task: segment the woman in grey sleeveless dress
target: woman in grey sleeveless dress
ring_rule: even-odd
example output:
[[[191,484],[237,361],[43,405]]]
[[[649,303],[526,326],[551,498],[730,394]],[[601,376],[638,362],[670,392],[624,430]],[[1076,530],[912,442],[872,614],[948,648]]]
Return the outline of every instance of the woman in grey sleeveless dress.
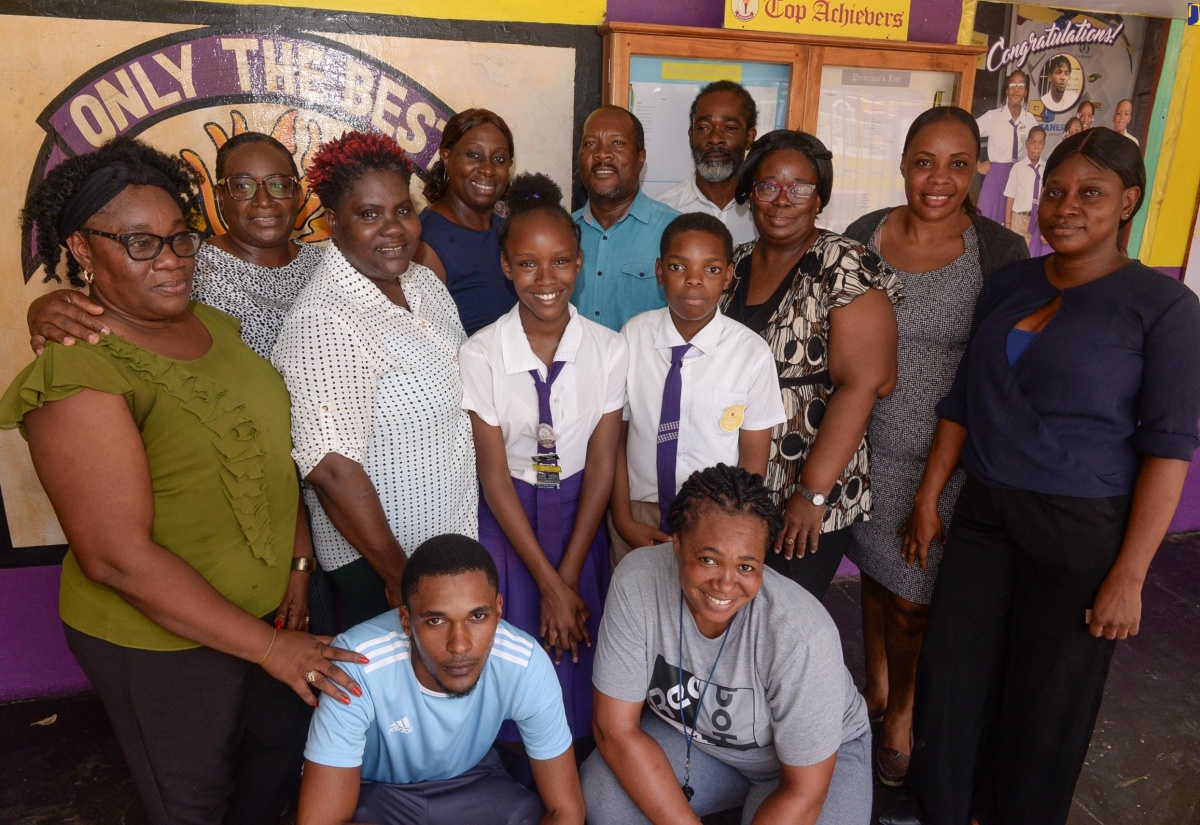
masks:
[[[873,520],[854,524],[850,557],[862,570],[862,600],[867,669],[866,697],[871,714],[884,720],[875,762],[880,779],[887,785],[902,784],[911,750],[911,720],[916,661],[941,551],[940,537],[925,537],[920,550],[905,554],[901,534],[912,510],[937,420],[934,407],[948,391],[968,339],[975,300],[988,273],[1028,254],[1019,236],[976,214],[968,196],[980,145],[978,129],[967,111],[941,106],[919,116],[907,133],[901,170],[905,176],[907,205],[868,214],[851,225],[846,233],[880,256],[886,270],[901,278],[906,300],[896,308],[899,332],[898,383],[892,395],[876,402],[869,427],[874,505]],[[943,524],[947,523],[962,484],[961,473],[956,473],[935,505]],[[912,548],[919,543],[915,537],[906,543]]]

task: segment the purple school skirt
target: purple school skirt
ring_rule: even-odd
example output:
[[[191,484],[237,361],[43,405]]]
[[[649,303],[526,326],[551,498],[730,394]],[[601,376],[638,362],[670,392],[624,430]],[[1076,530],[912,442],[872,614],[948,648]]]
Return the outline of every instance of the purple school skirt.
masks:
[[[1006,199],[1004,193],[1010,173],[1015,164],[1011,163],[992,162],[989,172],[985,175],[977,206],[980,214],[997,222],[1003,226],[1005,222],[1006,210]]]
[[[569,652],[564,654],[562,663],[555,668],[562,690],[566,716],[573,738],[591,736],[593,707],[592,668],[602,609],[610,581],[609,542],[602,520],[591,544],[580,575],[579,593],[590,613],[588,628],[593,647],[580,647],[578,663],[572,663]],[[541,595],[530,573],[509,541],[481,495],[479,507],[479,540],[490,552],[498,569],[504,619],[537,639],[541,614]],[[560,491],[561,547],[543,547],[551,564],[557,568],[565,553],[575,519],[583,473],[579,472],[561,482]],[[530,523],[537,533],[536,487],[514,478],[513,484]],[[520,741],[516,724],[508,720],[502,727],[498,739],[505,742]]]

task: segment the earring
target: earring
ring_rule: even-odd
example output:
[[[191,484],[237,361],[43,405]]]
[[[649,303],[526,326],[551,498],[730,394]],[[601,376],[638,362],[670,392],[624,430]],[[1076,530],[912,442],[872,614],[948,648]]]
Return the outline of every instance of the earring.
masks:
[[[93,283],[94,279],[94,275],[91,271],[87,269],[83,269],[80,274],[81,277],[85,284],[89,286]]]

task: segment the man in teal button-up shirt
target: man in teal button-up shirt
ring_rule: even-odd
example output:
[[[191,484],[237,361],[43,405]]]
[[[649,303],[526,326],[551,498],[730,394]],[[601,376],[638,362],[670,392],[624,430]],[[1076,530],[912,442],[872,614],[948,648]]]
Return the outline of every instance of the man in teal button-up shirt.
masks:
[[[590,199],[572,216],[582,231],[583,267],[577,279],[572,299],[582,316],[617,331],[636,314],[665,306],[665,296],[656,279],[654,266],[663,229],[680,213],[650,198],[640,191],[640,175],[645,162],[644,131],[635,115],[617,106],[601,106],[586,119],[578,155],[579,175]]]

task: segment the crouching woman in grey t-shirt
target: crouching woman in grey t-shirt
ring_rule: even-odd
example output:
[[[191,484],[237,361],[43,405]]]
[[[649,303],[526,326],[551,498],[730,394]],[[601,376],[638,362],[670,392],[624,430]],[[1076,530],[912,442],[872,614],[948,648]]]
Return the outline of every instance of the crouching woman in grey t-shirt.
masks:
[[[865,705],[843,663],[839,636],[832,619],[813,596],[763,564],[783,522],[760,478],[741,469],[720,465],[693,474],[681,488],[667,516],[673,543],[636,551],[617,566],[605,607],[594,665],[596,750],[581,769],[589,823],[698,823],[701,815],[743,806],[742,823],[857,824],[871,820],[870,732]]]

